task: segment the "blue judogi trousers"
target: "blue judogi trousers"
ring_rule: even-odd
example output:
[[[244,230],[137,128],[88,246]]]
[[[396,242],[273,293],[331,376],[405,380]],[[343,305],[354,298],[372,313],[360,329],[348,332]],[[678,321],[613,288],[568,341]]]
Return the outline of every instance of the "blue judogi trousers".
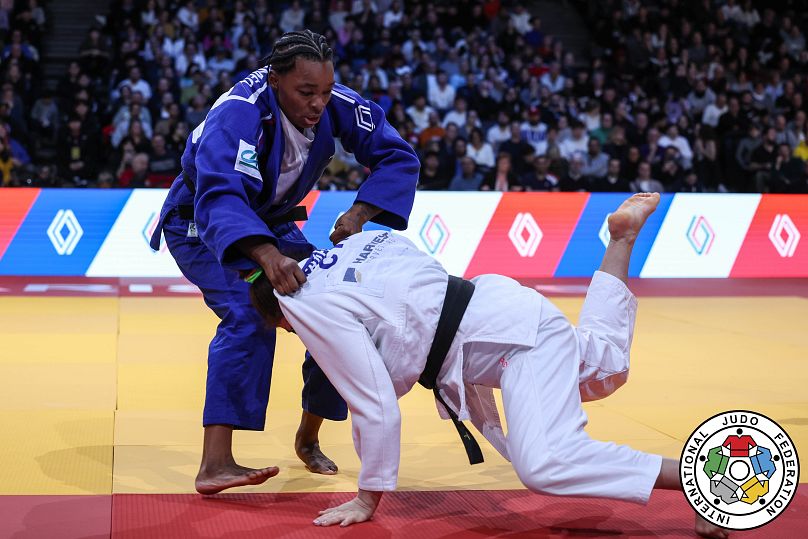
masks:
[[[222,424],[245,430],[264,430],[269,395],[276,337],[275,328],[267,328],[249,301],[249,284],[240,279],[237,272],[223,268],[214,255],[198,237],[189,237],[189,220],[180,218],[175,209],[165,217],[163,229],[167,246],[184,276],[201,290],[204,300],[220,320],[215,336],[209,346],[206,394],[203,418],[203,426]],[[346,420],[348,407],[307,351],[302,367],[304,382],[302,397],[302,410],[331,420]],[[314,248],[294,223],[286,223],[271,227],[278,240],[278,248],[285,255],[297,259],[307,258]]]

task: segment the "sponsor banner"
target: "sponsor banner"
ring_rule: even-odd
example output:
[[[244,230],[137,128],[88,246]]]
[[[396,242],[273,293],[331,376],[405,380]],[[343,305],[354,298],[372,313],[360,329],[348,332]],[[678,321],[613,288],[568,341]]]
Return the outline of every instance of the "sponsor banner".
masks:
[[[808,277],[808,195],[763,195],[731,273],[730,277]]]
[[[761,198],[760,194],[677,194],[669,209],[641,272],[640,277],[728,277],[739,252]]]
[[[0,262],[0,274],[9,275],[84,275],[130,195],[129,190],[53,189],[41,191]]]
[[[162,239],[159,252],[153,251],[149,245],[153,233],[159,222],[160,211],[168,191],[164,189],[136,189],[132,193],[86,272],[86,276],[95,277],[120,276],[131,277],[135,276],[152,277],[180,277],[181,273]]]
[[[434,256],[446,269],[452,275],[464,275],[497,207],[502,195],[498,193],[454,192],[416,192],[414,208],[410,217],[408,230],[400,232],[417,245],[421,250]]]
[[[26,217],[29,211],[40,192],[41,189],[27,188],[13,189],[3,189],[0,195],[0,259],[2,259],[7,248],[18,231],[20,226]]]
[[[309,218],[301,227],[308,241],[320,249],[332,247],[332,243],[328,238],[333,231],[336,220],[351,207],[356,197],[356,192],[344,192],[321,192],[318,197],[306,203],[312,195],[307,196],[304,202],[309,212]],[[373,223],[367,223],[363,230],[389,230],[389,228]]]
[[[618,208],[622,202],[632,194],[629,193],[593,193],[590,197],[555,273],[555,277],[589,277],[599,268],[610,239],[607,221],[608,216]],[[634,277],[639,275],[674,196],[663,194],[657,209],[648,219],[634,246],[628,275]]]
[[[552,277],[589,196],[585,193],[505,193],[502,197],[486,231],[465,273],[466,278],[488,273],[497,273],[517,278]],[[471,222],[482,221],[486,216],[470,209],[463,212],[466,220]]]

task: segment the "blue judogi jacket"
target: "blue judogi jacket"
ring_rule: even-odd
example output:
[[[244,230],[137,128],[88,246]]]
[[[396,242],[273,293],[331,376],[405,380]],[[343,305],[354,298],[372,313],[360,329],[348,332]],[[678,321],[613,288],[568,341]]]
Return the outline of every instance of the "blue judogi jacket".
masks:
[[[151,240],[151,247],[158,250],[163,222],[170,211],[180,205],[193,205],[197,233],[221,264],[238,270],[254,266],[253,262],[245,259],[233,243],[248,236],[261,236],[278,244],[279,237],[264,221],[284,214],[299,204],[316,183],[335,154],[334,138],[339,138],[345,149],[354,154],[357,161],[372,170],[354,199],[383,209],[372,221],[399,230],[405,229],[412,206],[420,165],[415,152],[386,120],[382,109],[345,86],[337,84],[317,126],[307,161],[297,182],[278,205],[272,205],[283,156],[285,143],[277,100],[268,84],[268,70],[264,67],[254,72],[217,99],[206,118],[189,136],[182,159],[182,172],[172,185],[161,212],[160,224]],[[189,180],[195,188],[194,195],[186,184]]]

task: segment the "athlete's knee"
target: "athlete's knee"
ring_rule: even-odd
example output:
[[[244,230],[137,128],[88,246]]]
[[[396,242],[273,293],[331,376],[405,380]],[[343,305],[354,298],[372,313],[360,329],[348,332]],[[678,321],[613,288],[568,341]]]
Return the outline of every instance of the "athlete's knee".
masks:
[[[539,494],[554,495],[560,495],[565,494],[565,488],[569,487],[565,472],[564,461],[548,455],[534,455],[524,458],[514,458],[513,466],[520,481],[530,490]]]

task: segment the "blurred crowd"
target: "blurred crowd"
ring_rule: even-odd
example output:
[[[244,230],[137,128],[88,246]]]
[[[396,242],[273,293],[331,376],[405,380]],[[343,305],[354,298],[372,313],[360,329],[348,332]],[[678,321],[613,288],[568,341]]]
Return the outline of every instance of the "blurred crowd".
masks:
[[[4,44],[0,109],[0,171],[4,185],[147,187],[167,187],[178,172],[187,135],[202,121],[216,98],[257,67],[283,32],[307,28],[325,35],[336,52],[335,79],[382,106],[391,125],[417,150],[422,162],[418,188],[433,190],[752,192],[808,192],[805,91],[808,62],[804,33],[808,11],[800,0],[770,3],[700,0],[570,0],[564,9],[576,10],[592,42],[586,57],[577,57],[544,26],[538,4],[484,0],[430,1],[404,0],[218,1],[116,0],[90,31],[56,91],[36,87],[41,41],[49,22],[36,1],[0,0],[0,33]],[[357,189],[369,172],[341,148],[318,184],[321,190]]]

